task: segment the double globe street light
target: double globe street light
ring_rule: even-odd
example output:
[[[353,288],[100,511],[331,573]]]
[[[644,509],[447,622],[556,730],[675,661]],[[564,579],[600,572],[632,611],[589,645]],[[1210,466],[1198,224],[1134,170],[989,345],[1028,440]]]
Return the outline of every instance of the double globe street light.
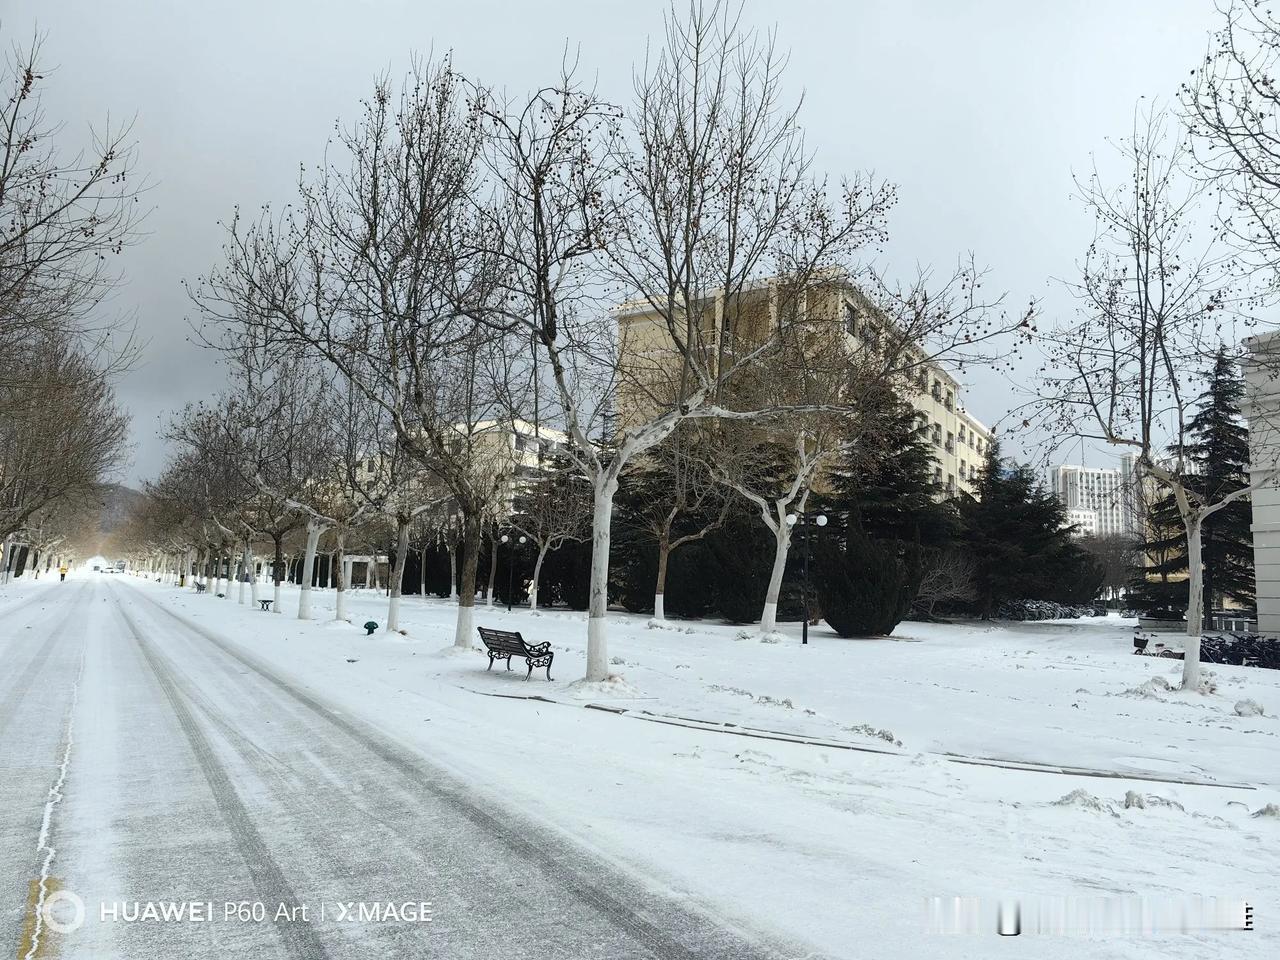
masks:
[[[828,519],[823,513],[811,517],[805,514],[792,513],[787,515],[786,521],[789,527],[806,531],[803,541],[803,570],[802,593],[803,614],[802,635],[802,644],[808,644],[808,629],[810,617],[809,592],[809,557],[810,551],[808,527],[814,525],[820,528],[827,524]]]
[[[507,534],[502,534],[499,541],[504,544],[512,543],[508,559],[508,578],[507,609],[509,613],[512,609],[513,582],[515,551],[515,544]],[[523,545],[527,542],[527,538],[523,535],[518,538],[518,544]]]

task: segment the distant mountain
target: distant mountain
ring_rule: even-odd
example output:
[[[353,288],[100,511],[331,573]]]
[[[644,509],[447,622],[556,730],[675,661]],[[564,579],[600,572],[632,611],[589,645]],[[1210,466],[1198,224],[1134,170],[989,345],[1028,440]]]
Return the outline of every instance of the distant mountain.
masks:
[[[145,494],[127,486],[116,484],[104,484],[99,487],[99,500],[101,504],[99,515],[99,531],[105,538],[125,524],[128,518],[131,510],[145,499]]]

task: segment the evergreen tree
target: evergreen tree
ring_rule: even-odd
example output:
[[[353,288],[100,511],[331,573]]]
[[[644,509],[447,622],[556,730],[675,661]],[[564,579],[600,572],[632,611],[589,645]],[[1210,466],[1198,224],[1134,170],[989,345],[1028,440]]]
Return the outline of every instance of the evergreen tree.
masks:
[[[1095,597],[1103,574],[1097,562],[1071,540],[1064,507],[1055,495],[1043,488],[1028,465],[1006,465],[1001,460],[999,443],[993,440],[989,445],[976,496],[962,498],[960,508],[964,542],[976,562],[975,584],[978,610],[984,617],[991,616],[1001,602],[1022,599],[1049,599],[1064,602],[1085,602]]]
[[[1186,485],[1191,494],[1210,504],[1248,486],[1248,430],[1240,412],[1245,388],[1239,370],[1220,347],[1208,379],[1208,387],[1198,400],[1196,415],[1190,420],[1181,452],[1190,469]],[[1241,497],[1205,519],[1202,530],[1203,588],[1204,610],[1216,609],[1228,597],[1244,604],[1253,603],[1255,591],[1251,532],[1252,513],[1250,497]],[[1153,503],[1148,520],[1153,533],[1148,543],[1147,579],[1169,582],[1171,574],[1178,578],[1188,570],[1184,531],[1174,496],[1170,493]],[[1179,606],[1185,609],[1185,596]]]
[[[817,567],[817,594],[823,617],[840,637],[888,636],[909,610],[918,583],[913,583],[906,566],[891,545],[880,544],[855,529],[849,535],[843,548],[828,549]]]
[[[850,451],[832,475],[831,492],[820,501],[840,530],[856,529],[875,540],[919,544],[926,547],[942,547],[952,542],[958,530],[955,505],[942,497],[942,490],[935,479],[936,459],[927,426],[909,403],[896,399],[886,410],[879,429],[849,446]]]

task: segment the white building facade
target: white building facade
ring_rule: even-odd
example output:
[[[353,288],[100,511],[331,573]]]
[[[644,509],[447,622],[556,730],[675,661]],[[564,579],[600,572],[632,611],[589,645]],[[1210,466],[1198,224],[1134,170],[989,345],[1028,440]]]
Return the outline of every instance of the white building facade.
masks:
[[[1260,480],[1263,473],[1274,470],[1280,460],[1280,379],[1277,375],[1277,364],[1280,360],[1280,332],[1251,338],[1247,341],[1248,357],[1244,367],[1246,390],[1243,412],[1248,422],[1250,451],[1250,477],[1253,482]],[[1275,483],[1268,483],[1252,492],[1252,532],[1254,553],[1258,631],[1266,635],[1280,635],[1280,491]]]
[[[1066,509],[1069,519],[1077,524],[1079,536],[1137,536],[1139,532],[1139,519],[1135,508],[1136,490],[1133,455],[1125,455],[1116,468],[1098,468],[1079,465],[1062,465],[1050,471],[1049,480],[1051,489]]]

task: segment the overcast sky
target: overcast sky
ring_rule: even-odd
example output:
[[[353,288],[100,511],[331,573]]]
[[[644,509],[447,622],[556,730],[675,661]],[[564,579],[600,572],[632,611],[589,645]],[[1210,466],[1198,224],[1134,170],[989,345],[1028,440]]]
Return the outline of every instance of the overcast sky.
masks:
[[[153,180],[146,238],[123,258],[128,281],[114,298],[113,309],[134,314],[147,345],[140,363],[119,385],[119,395],[134,416],[135,463],[123,479],[134,485],[157,474],[165,455],[156,433],[166,412],[218,392],[224,376],[188,338],[191,309],[180,282],[204,273],[217,257],[221,228],[236,203],[250,209],[291,199],[299,164],[317,162],[335,120],[350,119],[378,72],[402,73],[411,52],[453,50],[457,67],[491,85],[521,92],[555,75],[566,41],[576,45],[604,95],[623,103],[647,38],[660,32],[664,3],[639,0],[552,0],[498,3],[425,0],[3,0],[0,28],[7,44],[46,34],[46,105],[70,144],[104,118],[134,118],[140,168]],[[1095,152],[1103,165],[1107,139],[1127,132],[1138,97],[1168,99],[1201,56],[1217,15],[1212,0],[797,0],[746,0],[746,21],[777,31],[781,46],[791,51],[788,85],[805,103],[802,118],[820,167],[835,175],[868,168],[900,185],[900,201],[892,216],[887,268],[906,275],[919,263],[946,270],[967,250],[992,269],[989,286],[1007,291],[1014,306],[1036,296],[1050,315],[1072,309],[1058,278],[1069,277],[1092,232],[1073,195],[1072,172],[1086,172]],[[992,424],[1008,413],[1014,384],[970,370],[966,403],[979,418]]]

